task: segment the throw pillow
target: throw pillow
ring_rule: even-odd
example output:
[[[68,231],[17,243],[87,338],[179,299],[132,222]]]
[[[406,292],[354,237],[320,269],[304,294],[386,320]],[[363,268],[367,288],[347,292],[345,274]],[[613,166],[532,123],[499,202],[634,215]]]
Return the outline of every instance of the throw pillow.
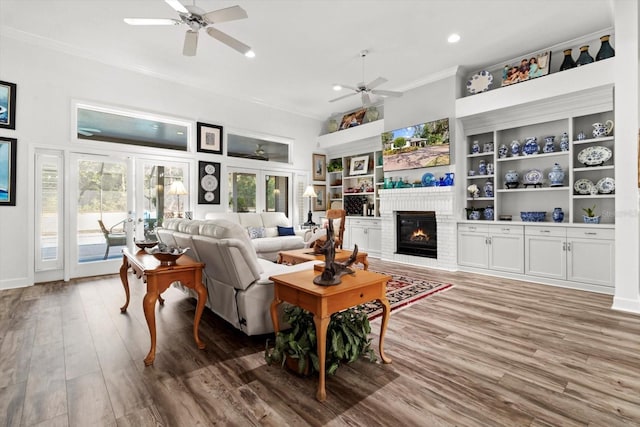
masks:
[[[264,238],[265,236],[265,228],[263,227],[253,227],[249,226],[251,227],[247,227],[247,230],[250,238],[253,239],[260,238]]]
[[[277,226],[278,230],[278,235],[280,236],[284,236],[295,235],[295,233],[293,227],[289,227]]]

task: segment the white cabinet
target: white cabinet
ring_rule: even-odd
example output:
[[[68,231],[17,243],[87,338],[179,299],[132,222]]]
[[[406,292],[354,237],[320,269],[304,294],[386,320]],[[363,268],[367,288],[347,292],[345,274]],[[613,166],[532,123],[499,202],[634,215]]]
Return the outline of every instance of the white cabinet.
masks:
[[[593,285],[613,287],[614,257],[614,229],[599,229],[587,227],[571,228],[559,227],[525,226],[525,274],[532,276],[549,278]]]
[[[523,273],[523,227],[519,225],[489,225],[481,224],[477,225],[465,224],[460,224],[458,228],[458,264],[479,268],[487,268],[492,270],[516,273]]]
[[[381,223],[379,219],[358,218],[354,217],[347,217],[345,228],[344,249],[353,249],[353,245],[357,244],[360,251],[366,252],[372,256],[379,257],[381,250]]]

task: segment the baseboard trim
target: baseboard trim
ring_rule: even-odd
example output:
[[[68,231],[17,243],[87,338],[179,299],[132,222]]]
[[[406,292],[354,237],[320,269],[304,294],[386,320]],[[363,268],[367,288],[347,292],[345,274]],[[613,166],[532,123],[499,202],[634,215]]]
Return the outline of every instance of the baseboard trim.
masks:
[[[629,299],[617,297],[614,297],[612,307],[610,307],[614,310],[622,311],[636,314],[640,314],[640,299]]]
[[[21,278],[3,280],[0,280],[0,290],[4,290],[16,288],[28,287],[33,285],[33,281],[26,277]]]

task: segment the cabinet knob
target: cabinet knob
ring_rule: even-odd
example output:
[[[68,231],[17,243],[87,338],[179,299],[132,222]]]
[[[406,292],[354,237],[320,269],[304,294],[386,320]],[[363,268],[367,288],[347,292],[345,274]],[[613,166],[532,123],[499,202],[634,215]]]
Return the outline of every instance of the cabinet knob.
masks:
[[[567,251],[571,251],[571,244],[569,241],[567,244]]]
[[[540,230],[540,233],[550,233],[550,230]]]
[[[510,228],[502,228],[502,231],[505,232],[510,232]]]
[[[586,232],[583,234],[588,235],[594,236],[598,234],[595,232]]]
[[[470,227],[469,228],[470,231],[475,231],[476,229],[476,227],[472,226]]]

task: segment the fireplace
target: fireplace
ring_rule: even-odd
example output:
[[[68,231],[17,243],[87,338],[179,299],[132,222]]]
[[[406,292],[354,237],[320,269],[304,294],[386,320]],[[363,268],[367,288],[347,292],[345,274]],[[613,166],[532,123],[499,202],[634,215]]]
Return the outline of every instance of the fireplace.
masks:
[[[396,241],[397,253],[402,254],[419,256],[437,259],[437,231],[436,214],[433,210],[423,212],[397,212],[396,225],[397,223]]]

